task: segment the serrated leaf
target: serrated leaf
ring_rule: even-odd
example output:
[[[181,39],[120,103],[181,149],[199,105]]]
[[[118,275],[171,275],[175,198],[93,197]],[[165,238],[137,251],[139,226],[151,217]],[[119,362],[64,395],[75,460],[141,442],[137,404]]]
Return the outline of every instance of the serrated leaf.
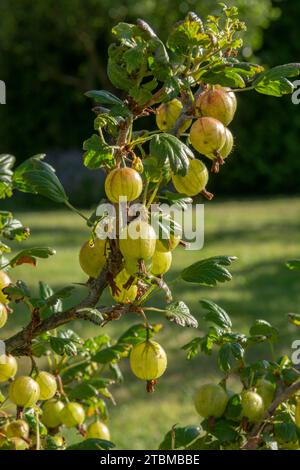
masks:
[[[59,203],[65,203],[68,199],[63,187],[56,175],[53,167],[43,161],[45,154],[39,154],[27,160],[17,167],[13,176],[13,186],[20,191],[23,192],[35,194],[39,194],[52,200]]]
[[[231,342],[233,343],[228,343],[221,346],[219,350],[218,357],[218,364],[220,369],[224,372],[229,372],[231,369],[234,362],[237,361],[239,362],[243,360],[244,354],[244,349],[239,343]]]
[[[190,159],[194,159],[194,155],[190,148],[187,146],[176,137],[170,134],[163,133],[161,134],[155,134],[152,138],[150,142],[150,155],[156,159],[159,166],[169,165],[173,173],[176,174],[185,175],[188,169]]]
[[[300,72],[300,63],[291,63],[288,64],[277,66],[259,75],[253,83],[255,90],[260,93],[278,97],[283,96],[281,95],[292,93],[294,90],[294,85],[287,79],[289,78],[298,76]]]
[[[66,449],[67,451],[78,450],[82,451],[83,450],[109,450],[115,447],[116,446],[112,442],[100,439],[87,439],[79,442],[67,447]]]
[[[82,342],[79,336],[73,331],[68,329],[64,331],[59,331],[57,336],[49,336],[50,345],[54,352],[60,355],[65,354],[69,356],[76,356],[78,349],[78,347]]]
[[[211,287],[216,286],[218,282],[223,282],[232,280],[232,275],[225,266],[229,266],[238,258],[227,256],[219,256],[206,259],[199,261],[184,269],[181,273],[181,277],[184,281],[199,284],[203,286],[207,286]]]
[[[0,154],[0,199],[2,199],[6,197],[10,197],[12,194],[12,179],[13,173],[12,169],[15,163],[15,157],[9,154]]]
[[[274,327],[268,322],[264,320],[259,319],[254,322],[249,331],[250,335],[253,336],[259,336],[259,335],[267,337],[271,340],[274,341],[278,338],[278,330]]]
[[[28,262],[31,264],[35,265],[36,263],[36,258],[40,258],[45,259],[55,254],[57,252],[53,249],[48,247],[37,247],[35,248],[31,248],[24,250],[20,252],[13,258],[9,261],[10,266],[13,267]]]
[[[106,165],[111,165],[113,158],[113,149],[108,145],[102,141],[98,135],[94,134],[83,143],[83,149],[86,151],[83,156],[84,160],[84,164],[87,168],[92,169],[98,169]]]
[[[198,328],[198,321],[194,318],[189,309],[187,305],[182,301],[177,301],[179,302],[174,302],[168,305],[165,310],[166,312],[166,317],[168,320],[173,322],[180,326],[185,327],[189,327]]]
[[[231,320],[226,311],[219,306],[213,302],[208,300],[201,300],[200,303],[207,311],[207,313],[203,317],[205,321],[214,323],[214,324],[223,329],[228,330],[230,331],[232,324]]]
[[[186,426],[184,427],[173,427],[165,436],[163,440],[159,446],[159,450],[173,450],[181,448],[185,449],[186,448],[201,435],[201,427],[193,426]]]
[[[213,429],[212,430],[206,429],[214,436],[219,440],[221,444],[231,443],[237,441],[239,437],[239,433],[235,430],[234,426],[229,422],[223,419],[219,419],[216,423]]]
[[[244,80],[240,73],[237,72],[234,68],[230,67],[217,66],[206,72],[201,75],[201,79],[204,83],[213,84],[211,85],[218,84],[224,87],[239,88],[245,88],[246,85]]]

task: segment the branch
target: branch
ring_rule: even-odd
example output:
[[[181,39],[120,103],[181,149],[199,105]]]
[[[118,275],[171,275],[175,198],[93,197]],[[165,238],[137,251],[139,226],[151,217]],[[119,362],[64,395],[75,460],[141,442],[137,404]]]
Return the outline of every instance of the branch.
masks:
[[[273,417],[279,405],[287,400],[297,392],[300,388],[300,380],[299,380],[287,388],[277,397],[275,399],[271,404],[265,413],[260,422],[255,425],[248,437],[247,441],[242,448],[244,450],[256,450],[261,440],[260,436],[268,420]]]
[[[96,306],[103,292],[107,285],[107,271],[105,268],[97,279],[93,280],[90,284],[90,290],[87,296],[77,305],[63,312],[58,313],[38,323],[31,321],[25,328],[5,341],[6,351],[10,354],[12,353],[16,356],[29,355],[30,351],[32,339],[44,332],[54,329],[69,322],[84,317],[81,310],[88,308],[92,308]]]
[[[177,119],[172,130],[171,129],[170,133],[178,137],[180,133],[180,129],[185,122],[186,120],[191,118],[191,114],[193,110],[193,106],[194,102],[197,98],[202,92],[204,88],[200,85],[194,96],[194,98],[191,96],[187,95],[187,96],[180,115]]]

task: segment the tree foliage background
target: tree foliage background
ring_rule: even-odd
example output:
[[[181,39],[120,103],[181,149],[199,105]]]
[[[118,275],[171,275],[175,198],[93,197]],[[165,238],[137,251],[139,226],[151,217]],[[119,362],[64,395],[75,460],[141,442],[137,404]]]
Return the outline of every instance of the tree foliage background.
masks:
[[[218,5],[214,0],[146,0],[139,2],[132,0],[45,0],[38,2],[31,0],[0,0],[1,27],[0,32],[0,78],[5,81],[7,88],[7,104],[0,107],[0,152],[11,152],[22,160],[35,153],[58,149],[57,157],[61,158],[61,152],[70,149],[81,149],[82,142],[88,135],[92,120],[89,101],[82,95],[86,90],[93,89],[109,88],[106,72],[106,53],[111,37],[111,27],[119,21],[132,21],[141,16],[153,25],[163,40],[170,26],[190,10],[196,11],[200,16],[204,16]],[[280,99],[264,96],[256,96],[254,92],[247,94],[239,93],[240,112],[233,129],[237,143],[235,153],[223,170],[223,177],[214,182],[218,194],[258,194],[295,193],[299,191],[298,178],[300,167],[297,138],[300,125],[300,108],[292,104],[290,96]],[[262,63],[279,64],[293,61],[299,57],[300,47],[298,39],[298,17],[300,13],[300,3],[289,0],[237,0],[226,2],[239,7],[242,18],[248,25],[243,52],[246,59],[252,60],[258,51]],[[89,204],[94,198],[84,187],[82,191],[77,186],[78,202]],[[73,161],[69,158],[63,167],[66,174],[74,172],[77,160],[76,154]]]

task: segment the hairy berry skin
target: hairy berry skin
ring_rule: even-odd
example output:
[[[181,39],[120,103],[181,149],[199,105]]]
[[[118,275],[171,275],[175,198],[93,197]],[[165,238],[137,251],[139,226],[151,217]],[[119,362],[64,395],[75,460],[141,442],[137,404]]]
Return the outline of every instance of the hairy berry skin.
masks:
[[[85,242],[82,246],[79,255],[79,259],[80,265],[83,271],[89,276],[94,278],[98,277],[104,267],[106,263],[105,250],[106,240],[99,239],[95,239],[94,243],[91,245],[90,241]]]
[[[80,425],[82,425],[85,419],[85,413],[83,408],[79,403],[73,402],[68,402],[61,411],[60,413],[60,417],[62,424],[69,428],[74,427]]]
[[[165,371],[167,367],[167,358],[166,354],[164,350],[157,342],[151,340],[138,344],[133,347],[130,356],[130,365],[131,369],[135,376],[142,380],[149,381],[154,380],[160,377]]]
[[[217,418],[221,417],[224,413],[229,399],[229,397],[225,390],[220,385],[216,384],[203,384],[196,393],[194,403],[195,403],[195,407],[200,416],[204,418],[213,417]]]
[[[5,325],[7,321],[8,316],[6,307],[1,302],[0,304],[0,328],[3,328]]]
[[[134,219],[122,232],[119,240],[119,244],[120,250],[125,259],[131,259],[140,260],[138,259],[149,260],[153,255],[155,250],[156,240],[156,235],[153,227],[146,222],[138,219]]]
[[[9,399],[15,404],[20,407],[29,408],[36,404],[39,398],[40,394],[40,388],[37,382],[28,376],[19,376],[10,384],[9,391]]]
[[[4,382],[14,377],[16,374],[18,368],[16,359],[13,356],[9,355],[0,355],[0,382]]]
[[[215,87],[203,92],[198,98],[196,102],[196,110],[198,115],[206,117],[211,117],[216,119],[222,122],[226,127],[233,120],[237,105],[236,102],[236,98],[233,92],[229,91],[221,87]]]
[[[157,126],[160,130],[164,131],[168,131],[172,130],[174,126],[182,111],[183,107],[182,103],[176,98],[167,103],[162,103],[156,110],[156,120]],[[179,132],[182,133],[190,127],[192,120],[187,120],[180,126]]]
[[[153,256],[152,261],[152,265],[151,272],[156,276],[162,275],[166,273],[170,268],[172,263],[172,253],[170,252],[162,252],[156,251]]]
[[[60,414],[64,406],[63,402],[53,399],[52,400],[46,401],[43,406],[42,409],[42,417],[41,419],[44,425],[48,428],[56,428],[62,424]]]
[[[195,159],[190,161],[189,167],[186,176],[173,175],[172,180],[174,186],[177,192],[189,196],[195,196],[205,189],[209,178],[207,169],[203,162]]]
[[[210,117],[201,117],[194,122],[191,128],[190,133],[190,140],[193,147],[200,153],[212,159],[218,156],[218,154],[224,145],[226,140],[225,129],[224,125],[218,120],[214,118]]]
[[[7,296],[3,293],[2,289],[3,289],[11,284],[11,280],[9,276],[7,275],[5,271],[1,270],[0,271],[0,302],[4,305],[8,304],[8,300]]]
[[[41,372],[40,372],[36,378],[36,382],[39,384],[40,390],[40,395],[39,399],[42,400],[47,400],[52,399],[55,394],[57,390],[57,386],[56,379],[53,375],[47,372],[43,371]]]
[[[133,283],[131,286],[126,289],[124,286],[129,280],[130,276],[124,268],[116,277],[114,280],[115,284],[119,291],[118,293],[113,294],[111,287],[110,289],[111,293],[115,301],[119,303],[130,303],[134,301],[137,295],[137,285]]]
[[[262,418],[265,409],[263,400],[261,396],[257,393],[253,391],[247,390],[242,393],[242,415],[248,419],[250,423],[254,423],[258,421]]]
[[[107,176],[105,182],[105,191],[108,198],[111,202],[115,203],[119,203],[120,197],[125,197],[128,202],[132,201],[138,198],[142,192],[143,186],[142,179],[139,173],[135,170],[131,168],[118,168],[111,171]]]
[[[87,438],[101,439],[109,441],[110,439],[110,432],[108,428],[105,424],[98,420],[95,422],[90,424],[87,429]]]

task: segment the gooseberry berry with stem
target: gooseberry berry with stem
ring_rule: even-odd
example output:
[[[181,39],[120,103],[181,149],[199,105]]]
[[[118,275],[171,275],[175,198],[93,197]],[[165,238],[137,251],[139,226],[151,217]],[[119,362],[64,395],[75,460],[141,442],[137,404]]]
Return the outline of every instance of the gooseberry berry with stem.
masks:
[[[7,355],[3,354],[1,355],[0,356],[0,382],[4,382],[8,380],[13,378],[16,374],[18,368],[16,359],[11,355]]]
[[[60,417],[62,424],[69,428],[78,426],[82,425],[85,419],[85,412],[83,408],[79,403],[73,402],[68,402],[61,411],[60,413]]]
[[[200,416],[204,418],[212,417],[219,418],[224,414],[229,398],[227,393],[221,385],[215,384],[205,384],[200,387],[196,393],[194,403],[195,403],[195,407]]]
[[[50,400],[45,402],[42,408],[42,415],[41,420],[44,425],[48,428],[56,428],[62,424],[61,417],[60,413],[64,407],[64,403],[63,402],[59,400],[52,399]]]
[[[130,354],[130,365],[131,369],[135,376],[142,380],[148,381],[155,380],[161,376],[165,371],[167,367],[167,358],[166,354],[164,350],[160,344],[152,340],[148,340],[134,346],[133,347]]]
[[[94,278],[98,277],[104,267],[106,263],[105,249],[106,245],[106,240],[97,238],[93,241],[88,241],[83,244],[80,251],[79,256],[79,260],[82,270],[89,276]]]
[[[201,117],[194,122],[190,130],[190,140],[193,147],[200,153],[208,157],[213,159],[219,156],[219,152],[220,152],[225,143],[226,138],[225,129],[224,125],[216,119],[211,117]]]
[[[207,183],[209,178],[208,171],[205,165],[202,161],[194,159],[190,161],[189,167],[186,176],[176,175],[172,175],[172,181],[175,188],[178,193],[187,195],[188,196],[195,196],[201,192],[205,191]]]
[[[87,438],[101,439],[109,441],[110,439],[110,432],[108,428],[104,423],[97,419],[95,422],[90,424],[87,428]]]

